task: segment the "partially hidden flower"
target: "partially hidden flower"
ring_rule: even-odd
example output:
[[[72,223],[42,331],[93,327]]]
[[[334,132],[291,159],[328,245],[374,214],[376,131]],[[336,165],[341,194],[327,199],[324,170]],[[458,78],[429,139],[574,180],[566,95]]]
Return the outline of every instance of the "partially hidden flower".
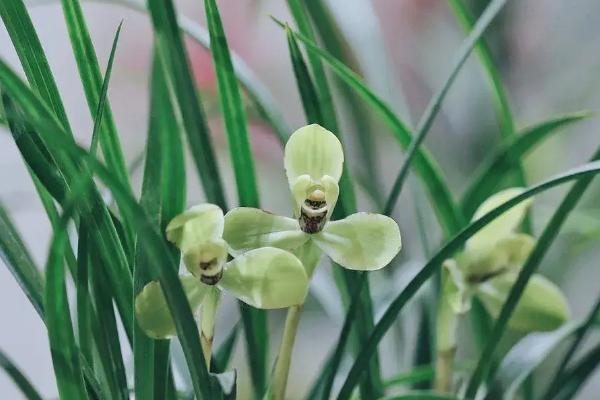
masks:
[[[181,251],[184,264],[190,275],[180,275],[182,286],[195,316],[199,314],[206,295],[210,290],[223,290],[253,307],[265,309],[284,308],[303,303],[308,289],[308,278],[302,263],[291,253],[275,247],[266,247],[258,248],[240,255],[228,261],[228,244],[223,240],[224,218],[222,210],[217,206],[210,204],[202,204],[191,208],[173,219],[166,228],[167,239],[176,245]],[[175,335],[175,326],[159,283],[154,281],[147,284],[136,298],[136,316],[141,328],[152,338],[165,338]]]
[[[517,231],[527,211],[531,204],[531,200],[526,200],[502,214],[481,230],[466,242],[464,251],[455,257],[444,262],[444,297],[456,313],[463,313],[469,310],[473,298],[477,297],[493,317],[498,316],[518,276],[519,272],[535,246],[536,240],[530,235]],[[566,321],[570,314],[566,299],[557,286],[542,275],[534,274],[529,281],[518,304],[509,322],[510,327],[521,332],[554,330]],[[480,206],[474,215],[474,221],[503,203],[520,194],[524,190],[520,188],[511,188],[494,194]]]
[[[286,173],[293,201],[294,218],[279,216],[254,208],[235,208],[225,215],[224,237],[227,241],[233,254],[241,254],[265,246],[272,246],[294,252],[304,263],[310,277],[322,251],[338,264],[346,268],[356,270],[377,270],[387,265],[401,249],[401,239],[398,225],[394,220],[384,215],[360,212],[336,221],[329,221],[339,196],[339,183],[343,170],[344,156],[341,143],[334,134],[318,125],[314,124],[300,128],[292,134],[285,146],[284,161]]]

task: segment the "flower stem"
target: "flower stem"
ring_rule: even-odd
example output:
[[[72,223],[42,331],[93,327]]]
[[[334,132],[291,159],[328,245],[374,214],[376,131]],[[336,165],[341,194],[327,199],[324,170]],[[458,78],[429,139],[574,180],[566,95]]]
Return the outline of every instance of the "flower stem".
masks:
[[[212,353],[212,348],[215,326],[215,318],[220,299],[220,291],[215,288],[211,288],[207,294],[202,306],[201,329],[201,344],[207,368],[210,368]]]
[[[440,299],[440,304],[438,308],[437,323],[437,351],[435,377],[434,387],[436,391],[443,393],[450,393],[452,388],[453,365],[456,346],[457,316],[443,294]]]
[[[287,315],[281,344],[275,368],[273,386],[273,400],[284,400],[291,361],[291,359],[294,343],[300,320],[303,305],[297,305],[289,308]]]

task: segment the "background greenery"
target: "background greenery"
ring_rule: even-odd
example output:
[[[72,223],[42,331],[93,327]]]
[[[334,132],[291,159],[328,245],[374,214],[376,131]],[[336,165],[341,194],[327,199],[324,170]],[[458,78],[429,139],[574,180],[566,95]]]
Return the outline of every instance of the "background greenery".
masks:
[[[348,328],[357,322],[339,361],[333,393],[337,394],[351,370],[354,355],[365,348],[373,326],[390,304],[400,307],[410,298],[399,318],[389,313],[384,337],[361,390],[365,398],[389,385],[389,394],[404,391],[408,384],[431,376],[427,367],[413,368],[430,362],[432,304],[428,290],[401,292],[425,264],[432,274],[436,265],[427,261],[463,226],[479,201],[500,187],[524,181],[531,185],[587,161],[598,146],[597,122],[592,113],[599,108],[597,17],[600,7],[592,0],[578,2],[576,7],[557,1],[508,1],[464,66],[457,62],[478,36],[477,28],[466,41],[466,33],[486,6],[486,1],[438,1],[275,2],[255,1],[217,2],[243,93],[240,97],[223,40],[212,54],[192,39],[207,43],[207,14],[213,38],[220,37],[219,21],[210,2],[176,2],[180,25],[191,35],[180,41],[170,1],[149,0],[150,13],[138,11],[144,2],[126,0],[126,5],[81,2],[73,0],[27,2],[27,13],[19,0],[1,2],[0,83],[4,113],[28,122],[11,130],[41,135],[32,142],[13,138],[4,123],[0,137],[1,187],[0,236],[6,268],[0,269],[0,345],[2,366],[17,365],[46,399],[58,396],[45,327],[9,270],[18,278],[40,315],[44,315],[53,343],[70,343],[69,332],[54,328],[67,326],[61,260],[82,274],[65,275],[72,308],[80,316],[68,322],[89,333],[80,339],[80,351],[96,362],[101,387],[115,398],[125,397],[123,381],[134,382],[133,365],[151,366],[140,354],[154,353],[155,366],[163,365],[168,344],[138,341],[142,348],[135,358],[127,341],[140,335],[129,317],[132,290],[154,275],[172,283],[168,252],[155,230],[186,206],[208,200],[223,206],[258,205],[284,215],[289,213],[289,199],[282,166],[281,140],[300,125],[317,121],[342,135],[347,151],[347,164],[356,199],[346,189],[338,213],[351,213],[357,203],[361,210],[392,210],[403,232],[404,248],[399,258],[385,270],[369,275],[369,285],[360,288],[362,301],[349,309]],[[571,211],[578,194],[574,191],[555,215],[567,186],[537,195],[530,224],[537,237],[545,233],[539,252],[540,270],[565,289],[577,322],[589,315],[597,299],[598,185],[591,184],[579,206]],[[302,399],[317,377],[333,377],[319,371],[340,337],[349,295],[366,277],[343,273],[324,263],[314,280],[294,353],[289,392]],[[238,370],[240,399],[263,392],[280,337],[283,314],[255,312],[228,299],[218,314],[217,343],[226,341],[235,324],[244,332],[235,343],[231,365]],[[575,361],[564,373],[573,388],[585,383],[577,398],[593,398],[598,382],[591,377],[599,357],[592,324],[591,335],[577,347]],[[461,331],[459,374],[470,377],[484,344],[486,323],[471,318]],[[401,168],[412,133],[424,139],[425,155],[415,146],[414,169],[394,209],[385,204]],[[523,386],[522,395],[544,393],[565,351],[548,352],[550,357]],[[64,253],[64,231],[51,195],[68,211],[74,195],[76,220],[70,230],[74,245]],[[102,153],[108,172],[72,146],[71,133],[82,146]],[[99,197],[110,198],[108,187],[113,191],[122,223],[113,224]],[[502,329],[503,339],[497,343],[497,362],[521,337]],[[177,382],[186,380],[184,355],[178,346],[172,346]],[[75,364],[56,375],[60,385],[79,367],[74,346],[61,349]],[[0,395],[12,399],[19,393],[7,375],[1,374]],[[102,179],[96,190],[82,184],[86,176],[76,171],[92,169]],[[502,369],[496,376],[503,388],[521,380]],[[47,68],[26,15],[30,16],[52,71]],[[135,241],[157,244],[154,255],[134,248]],[[268,15],[290,24],[301,36],[286,33]],[[565,349],[566,342],[541,337],[534,341]],[[152,384],[135,385],[139,398],[150,396]],[[516,360],[520,370],[534,369],[538,362]],[[197,352],[190,337],[182,342],[189,356]],[[129,194],[134,194],[151,218],[145,219]],[[49,191],[30,178],[24,159]],[[26,78],[31,91],[17,81],[10,68]],[[309,44],[316,39],[327,52],[324,57]],[[198,388],[206,371],[191,373]],[[43,141],[52,158],[35,152]],[[51,161],[63,172],[59,177],[49,172]],[[155,373],[155,382],[168,385],[168,378]],[[526,342],[512,354],[529,354]],[[572,337],[582,330],[576,327],[561,334]],[[93,355],[95,346],[102,346],[104,358]],[[45,267],[45,295],[39,273]],[[57,235],[48,260],[53,228]],[[114,33],[123,19],[118,44]],[[112,313],[111,296],[116,302],[118,313]],[[248,146],[252,145],[254,172]]]

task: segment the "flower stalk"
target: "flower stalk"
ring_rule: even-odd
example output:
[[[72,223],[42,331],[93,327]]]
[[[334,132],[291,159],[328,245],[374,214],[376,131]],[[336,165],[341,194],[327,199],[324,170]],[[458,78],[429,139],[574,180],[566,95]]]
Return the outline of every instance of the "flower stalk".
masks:
[[[442,295],[440,299],[440,304],[438,308],[437,322],[436,327],[437,342],[434,389],[441,393],[451,393],[452,387],[452,383],[454,356],[456,352],[457,342],[456,336],[457,328],[457,315],[452,309],[448,301]]]
[[[284,400],[291,361],[292,354],[296,335],[300,321],[303,305],[289,307],[287,315],[278,357],[277,360],[274,373],[273,388],[273,400]]]

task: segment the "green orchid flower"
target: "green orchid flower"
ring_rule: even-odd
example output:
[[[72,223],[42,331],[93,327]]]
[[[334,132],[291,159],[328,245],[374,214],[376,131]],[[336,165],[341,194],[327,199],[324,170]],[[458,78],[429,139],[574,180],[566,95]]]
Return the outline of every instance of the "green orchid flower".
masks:
[[[294,218],[275,215],[259,209],[242,207],[231,210],[225,217],[224,239],[229,243],[231,254],[240,255],[263,246],[270,246],[294,252],[303,262],[310,277],[323,251],[339,265],[352,270],[375,270],[385,267],[397,255],[401,248],[400,230],[396,222],[387,216],[370,213],[357,213],[337,221],[329,221],[339,195],[339,181],[343,170],[344,156],[341,143],[334,134],[318,125],[314,124],[300,128],[292,134],[285,146],[284,163],[289,186],[292,194]]]
[[[166,228],[167,239],[180,248],[184,264],[190,275],[181,275],[180,280],[193,312],[197,317],[208,296],[219,291],[225,291],[242,301],[254,307],[263,309],[286,308],[303,302],[308,289],[308,279],[304,267],[298,258],[289,252],[275,247],[266,247],[258,248],[240,255],[228,262],[228,244],[223,240],[224,218],[222,210],[217,206],[210,204],[202,204],[191,208],[173,219]],[[135,307],[137,319],[140,326],[149,336],[157,339],[175,336],[175,326],[162,291],[158,282],[149,282],[136,297]]]
[[[443,266],[445,271],[444,296],[454,313],[461,314],[469,310],[473,298],[477,297],[493,317],[497,317],[508,295],[518,276],[520,270],[535,246],[535,238],[527,234],[516,232],[532,201],[525,201],[501,215],[471,238],[465,245],[464,251],[453,259],[446,260]],[[568,319],[570,314],[567,302],[559,288],[546,278],[535,273],[530,280],[509,322],[511,328],[522,332],[537,331],[547,331],[556,329]],[[523,189],[511,188],[493,195],[480,206],[473,218],[475,220],[501,204],[521,193]]]

